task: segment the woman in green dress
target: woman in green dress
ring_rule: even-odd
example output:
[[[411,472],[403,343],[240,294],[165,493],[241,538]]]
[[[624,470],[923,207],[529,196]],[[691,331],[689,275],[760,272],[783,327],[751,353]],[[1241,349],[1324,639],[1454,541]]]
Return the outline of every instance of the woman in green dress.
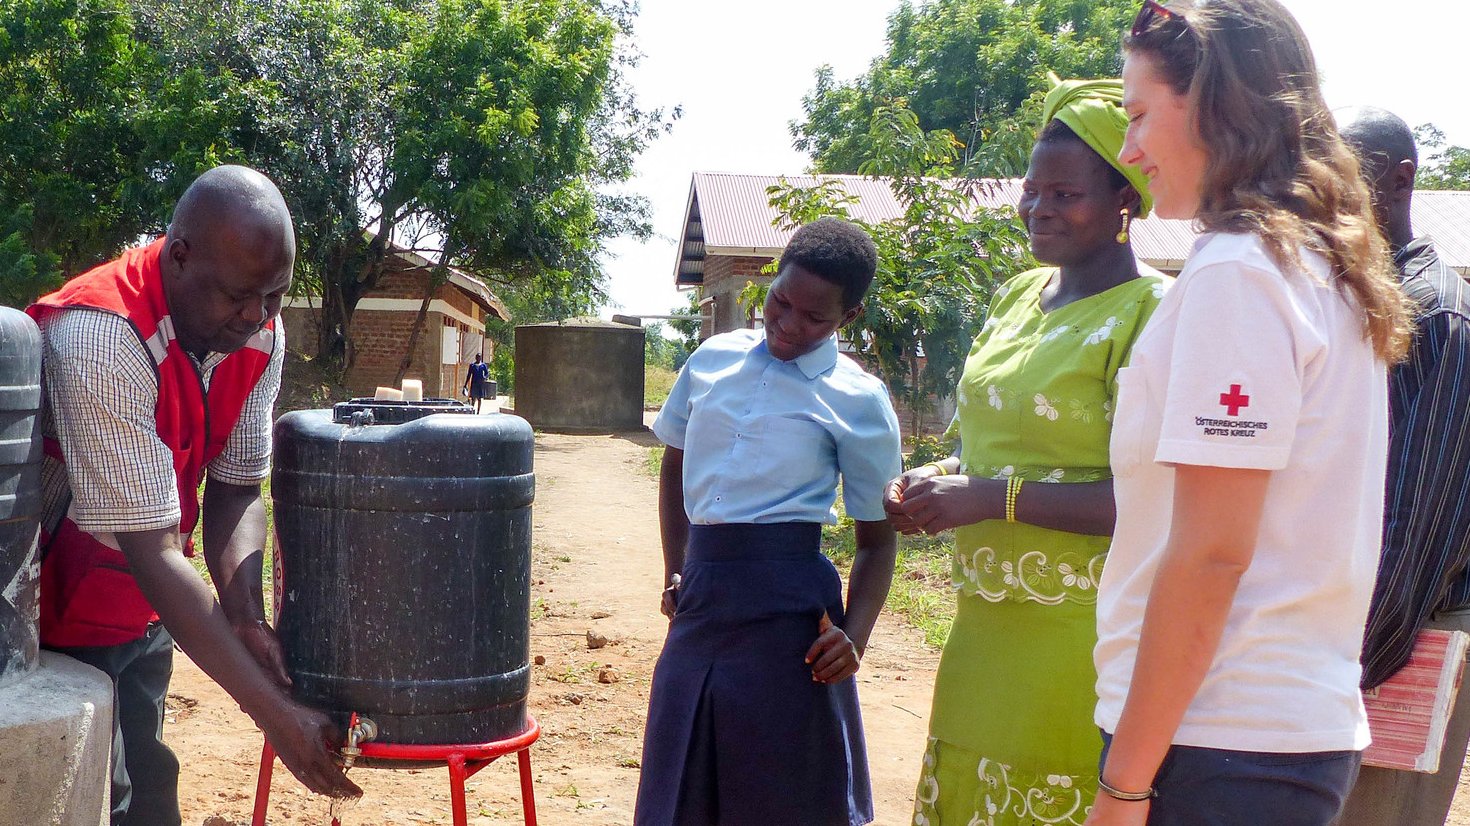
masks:
[[[956,391],[959,447],[949,459],[909,471],[889,485],[888,510],[896,528],[906,533],[956,530],[953,578],[959,606],[939,667],[913,822],[918,826],[986,826],[1083,823],[1096,791],[1101,738],[1093,722],[1096,589],[1114,519],[1108,448],[1118,369],[1171,280],[1135,260],[1127,224],[1150,208],[1145,176],[1116,160],[1128,122],[1121,109],[1120,81],[1059,81],[1054,77],[1018,209],[1036,259],[1049,265],[1020,274],[997,289]]]

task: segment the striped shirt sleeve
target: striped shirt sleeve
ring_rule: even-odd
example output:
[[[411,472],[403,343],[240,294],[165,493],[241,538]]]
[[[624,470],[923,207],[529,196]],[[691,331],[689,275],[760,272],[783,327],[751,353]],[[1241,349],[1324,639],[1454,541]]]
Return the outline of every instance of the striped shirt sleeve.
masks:
[[[70,515],[80,529],[96,533],[142,531],[178,525],[181,514],[170,451],[157,434],[156,409],[159,389],[153,362],[132,325],[118,315],[89,309],[73,309],[49,314],[42,322],[44,379],[53,433],[61,444],[72,494]]]
[[[1411,372],[1393,382],[1397,397],[1389,457],[1383,552],[1365,634],[1362,686],[1372,688],[1392,676],[1407,661],[1418,633],[1443,603],[1453,583],[1464,578],[1470,559],[1470,320],[1458,312],[1441,311],[1421,320],[1411,360],[1395,370]],[[1416,392],[1408,393],[1409,377],[1417,380]]]

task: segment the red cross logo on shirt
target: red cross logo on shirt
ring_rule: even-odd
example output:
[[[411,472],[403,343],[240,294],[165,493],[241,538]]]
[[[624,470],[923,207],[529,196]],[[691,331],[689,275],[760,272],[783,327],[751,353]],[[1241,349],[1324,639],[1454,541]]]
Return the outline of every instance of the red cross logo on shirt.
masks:
[[[1250,396],[1243,394],[1241,384],[1232,384],[1228,393],[1222,393],[1219,398],[1220,404],[1226,408],[1229,416],[1238,416],[1240,409],[1249,406]]]

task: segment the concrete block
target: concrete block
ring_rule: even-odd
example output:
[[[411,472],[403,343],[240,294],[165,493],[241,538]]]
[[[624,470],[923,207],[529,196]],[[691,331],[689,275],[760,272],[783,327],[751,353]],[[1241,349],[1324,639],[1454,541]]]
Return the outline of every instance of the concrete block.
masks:
[[[552,432],[599,433],[642,430],[644,398],[644,332],[641,327],[589,319],[572,319],[561,322],[518,326],[515,331],[515,380],[513,391],[516,413],[536,428]]]
[[[0,820],[7,824],[46,826],[106,826],[109,819],[113,688],[110,679],[100,671],[61,654],[42,651],[38,668],[25,678],[0,687]]]

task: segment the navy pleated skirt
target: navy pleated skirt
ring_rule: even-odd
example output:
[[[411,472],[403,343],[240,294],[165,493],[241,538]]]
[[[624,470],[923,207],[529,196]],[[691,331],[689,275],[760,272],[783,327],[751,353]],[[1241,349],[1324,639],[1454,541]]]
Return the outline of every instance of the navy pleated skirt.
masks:
[[[804,655],[816,638],[823,611],[840,627],[844,618],[840,576],[820,550],[820,525],[813,523],[692,525],[677,608],[653,676],[635,821],[640,826],[858,826],[873,820],[871,790],[855,681],[850,678],[831,686],[814,682]]]

